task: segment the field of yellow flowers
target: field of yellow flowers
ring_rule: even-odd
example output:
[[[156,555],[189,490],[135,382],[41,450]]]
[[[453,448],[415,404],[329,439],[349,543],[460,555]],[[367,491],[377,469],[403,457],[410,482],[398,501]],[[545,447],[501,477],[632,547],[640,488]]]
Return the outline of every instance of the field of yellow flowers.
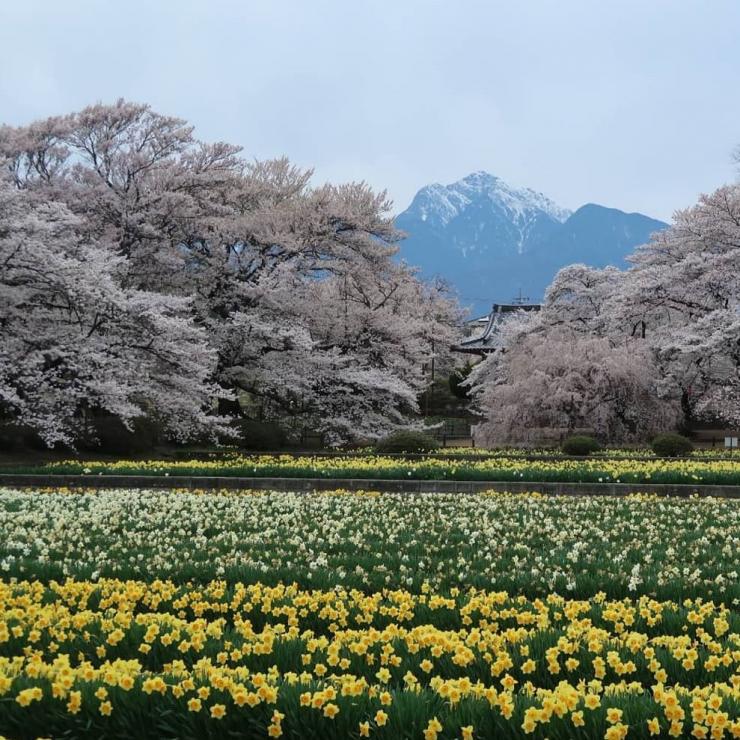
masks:
[[[203,460],[122,460],[113,462],[68,460],[30,467],[19,467],[14,470],[19,473],[109,475],[278,477],[297,478],[349,478],[372,479],[532,481],[717,484],[740,485],[740,456],[711,459],[699,455],[685,459],[648,458],[623,456],[576,459],[552,457],[525,457],[521,454],[504,453],[461,459],[450,456],[430,456],[417,459],[372,454],[330,456],[259,455],[249,456],[230,454]]]
[[[37,738],[417,738],[421,740],[504,738],[740,737],[740,501],[707,498],[671,499],[646,496],[574,498],[489,493],[476,495],[412,494],[88,490],[0,490],[0,736],[17,740]]]

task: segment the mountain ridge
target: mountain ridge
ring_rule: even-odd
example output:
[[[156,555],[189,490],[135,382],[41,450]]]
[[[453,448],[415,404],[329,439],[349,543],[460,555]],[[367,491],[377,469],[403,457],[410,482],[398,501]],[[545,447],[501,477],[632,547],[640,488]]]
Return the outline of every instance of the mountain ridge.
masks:
[[[423,187],[417,192],[408,208],[396,217],[396,226],[408,235],[400,244],[400,258],[420,267],[424,277],[443,276],[458,290],[462,302],[480,312],[488,310],[493,302],[506,302],[522,290],[533,300],[541,300],[547,286],[560,268],[577,261],[596,266],[626,267],[625,257],[637,246],[647,241],[651,233],[667,227],[665,223],[639,213],[628,213],[615,208],[588,202],[574,211],[563,208],[542,193],[531,189],[511,186],[499,177],[483,171],[476,171],[449,185],[434,183]]]

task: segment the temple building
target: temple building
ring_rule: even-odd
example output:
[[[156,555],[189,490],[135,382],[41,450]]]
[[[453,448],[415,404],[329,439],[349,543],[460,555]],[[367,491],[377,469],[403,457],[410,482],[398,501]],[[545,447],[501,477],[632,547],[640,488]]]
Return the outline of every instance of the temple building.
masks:
[[[494,303],[490,314],[468,321],[466,325],[466,337],[458,343],[452,346],[451,350],[458,353],[484,356],[495,349],[493,344],[495,335],[501,325],[509,316],[519,311],[539,311],[542,305],[538,303],[531,303],[528,298],[524,297],[520,294],[512,303],[502,304]]]

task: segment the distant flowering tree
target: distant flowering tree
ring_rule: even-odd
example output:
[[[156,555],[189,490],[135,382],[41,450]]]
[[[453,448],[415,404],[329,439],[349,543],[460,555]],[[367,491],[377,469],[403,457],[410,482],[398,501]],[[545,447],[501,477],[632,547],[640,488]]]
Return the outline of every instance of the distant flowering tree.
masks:
[[[625,273],[616,268],[595,269],[582,264],[573,264],[560,270],[547,290],[545,298],[546,320],[547,325],[568,327],[575,332],[594,334],[601,336],[608,335],[615,329],[616,321],[612,300],[622,289],[625,278]]]
[[[563,327],[547,327],[537,319],[527,322],[531,325],[510,339],[506,351],[492,357],[478,369],[479,404],[486,412],[486,420],[476,428],[476,442],[485,445],[537,442],[541,430],[558,430],[562,435],[581,429],[590,429],[601,439],[618,442],[643,440],[664,429],[673,427],[680,417],[680,408],[676,398],[670,396],[670,389],[656,383],[656,372],[650,348],[643,342],[624,340],[615,345],[609,338],[595,336]]]
[[[237,395],[246,391],[280,418],[292,418],[325,432],[336,442],[358,436],[378,436],[406,422],[426,381],[420,369],[429,358],[431,338],[437,336],[436,352],[445,352],[461,312],[446,290],[423,284],[411,270],[394,262],[398,237],[385,193],[376,193],[364,183],[311,187],[311,171],[294,167],[285,159],[262,162],[245,162],[238,148],[224,143],[202,144],[183,120],[154,113],[148,106],[121,101],[113,105],[94,105],[71,115],[51,118],[20,128],[0,128],[0,157],[13,184],[34,207],[63,207],[75,219],[74,234],[84,245],[95,245],[110,258],[114,284],[122,291],[140,291],[177,304],[201,331],[201,356],[213,359],[210,375],[202,381],[223,413],[238,413]]]

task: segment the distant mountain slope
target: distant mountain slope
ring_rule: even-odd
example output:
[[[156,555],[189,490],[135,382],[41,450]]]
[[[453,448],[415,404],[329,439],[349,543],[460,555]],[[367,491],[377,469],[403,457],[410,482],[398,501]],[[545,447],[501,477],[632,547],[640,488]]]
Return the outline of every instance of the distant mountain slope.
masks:
[[[545,196],[529,189],[512,187],[499,178],[484,172],[476,172],[451,185],[429,185],[419,191],[408,209],[397,217],[396,225],[409,235],[401,244],[400,258],[420,267],[425,276],[442,275],[458,289],[463,304],[471,306],[476,313],[486,312],[492,302],[509,302],[520,290],[533,300],[541,299],[547,286],[561,267],[580,261],[599,268],[608,265],[625,266],[624,258],[638,245],[647,241],[652,232],[665,228],[667,224],[637,213],[629,213],[589,203],[572,213],[560,207]]]

